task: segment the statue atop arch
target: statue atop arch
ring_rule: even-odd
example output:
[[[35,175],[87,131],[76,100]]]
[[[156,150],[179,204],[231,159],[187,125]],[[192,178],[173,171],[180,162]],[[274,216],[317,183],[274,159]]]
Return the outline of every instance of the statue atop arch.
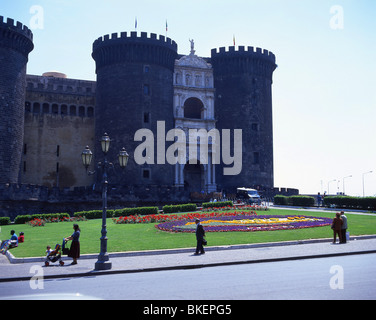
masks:
[[[193,39],[189,39],[191,45],[191,49],[190,54],[193,55],[195,54],[194,45],[194,40]]]

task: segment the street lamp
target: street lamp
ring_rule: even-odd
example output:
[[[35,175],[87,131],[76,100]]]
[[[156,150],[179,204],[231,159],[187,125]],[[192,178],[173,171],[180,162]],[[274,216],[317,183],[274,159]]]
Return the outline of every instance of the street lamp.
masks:
[[[343,195],[345,195],[345,179],[348,178],[352,177],[352,175],[348,175],[350,176],[343,177]]]
[[[334,182],[338,180],[335,179],[328,182],[328,195],[330,195],[329,188],[331,182]]]
[[[113,164],[107,161],[107,154],[109,150],[111,140],[110,140],[109,136],[105,133],[100,140],[101,144],[102,151],[104,155],[104,162],[98,162],[97,166],[102,169],[102,203],[102,228],[101,232],[102,236],[100,239],[101,242],[100,247],[100,253],[98,257],[98,260],[95,264],[95,270],[108,270],[112,268],[112,264],[109,260],[109,256],[107,252],[107,231],[106,227],[107,211],[107,192],[108,182],[107,169],[114,166]],[[92,159],[93,155],[91,151],[87,145],[84,150],[81,154],[82,162],[85,167],[88,174],[91,175],[96,172],[87,171]],[[123,147],[118,156],[120,168],[125,168],[127,165],[129,156]]]
[[[364,184],[364,176],[367,174],[369,174],[373,172],[374,171],[369,171],[362,174],[362,179],[363,193],[363,197],[365,197]]]

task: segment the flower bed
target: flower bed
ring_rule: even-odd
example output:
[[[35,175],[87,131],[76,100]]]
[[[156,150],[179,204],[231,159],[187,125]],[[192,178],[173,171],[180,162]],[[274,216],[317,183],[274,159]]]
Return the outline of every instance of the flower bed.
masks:
[[[74,217],[72,218],[64,216],[62,217],[53,217],[39,218],[35,218],[25,223],[33,227],[38,227],[45,226],[46,223],[50,223],[67,222],[80,221],[84,221],[88,220],[84,217]]]
[[[331,224],[332,219],[330,218],[303,216],[286,216],[268,215],[262,216],[248,215],[240,215],[239,214],[228,216],[216,216],[201,218],[201,222],[206,232],[224,232],[241,231],[245,232],[260,231],[286,230],[306,228],[326,226]],[[163,231],[176,232],[195,232],[196,228],[194,219],[182,220],[169,221],[156,225],[156,228]]]
[[[201,219],[208,218],[221,217],[230,216],[234,217],[235,216],[245,216],[249,215],[256,216],[258,213],[251,211],[246,211],[224,212],[216,212],[210,211],[212,212],[197,212],[178,215],[174,214],[166,214],[150,215],[142,216],[138,215],[126,216],[112,219],[114,223],[118,224],[141,223],[154,223],[167,222],[184,221],[189,220],[193,221],[197,218]]]

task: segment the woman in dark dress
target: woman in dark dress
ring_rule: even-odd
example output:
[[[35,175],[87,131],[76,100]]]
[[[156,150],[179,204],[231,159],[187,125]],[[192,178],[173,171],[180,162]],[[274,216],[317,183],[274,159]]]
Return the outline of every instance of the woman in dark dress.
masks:
[[[76,224],[73,225],[74,233],[69,237],[64,239],[67,241],[72,240],[72,242],[68,256],[69,257],[73,258],[72,266],[73,265],[77,264],[77,259],[80,258],[80,244],[79,240],[80,234],[80,229],[78,225]]]

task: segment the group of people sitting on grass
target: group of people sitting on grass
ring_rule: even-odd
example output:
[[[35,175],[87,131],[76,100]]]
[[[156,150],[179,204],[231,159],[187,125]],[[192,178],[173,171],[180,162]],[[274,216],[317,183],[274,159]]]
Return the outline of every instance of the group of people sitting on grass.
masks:
[[[2,242],[0,241],[0,253],[4,255],[5,255],[8,250],[19,246],[17,245],[24,242],[24,233],[22,232],[20,232],[20,236],[17,236],[17,235],[14,230],[11,230],[10,235],[11,233],[11,238]]]

